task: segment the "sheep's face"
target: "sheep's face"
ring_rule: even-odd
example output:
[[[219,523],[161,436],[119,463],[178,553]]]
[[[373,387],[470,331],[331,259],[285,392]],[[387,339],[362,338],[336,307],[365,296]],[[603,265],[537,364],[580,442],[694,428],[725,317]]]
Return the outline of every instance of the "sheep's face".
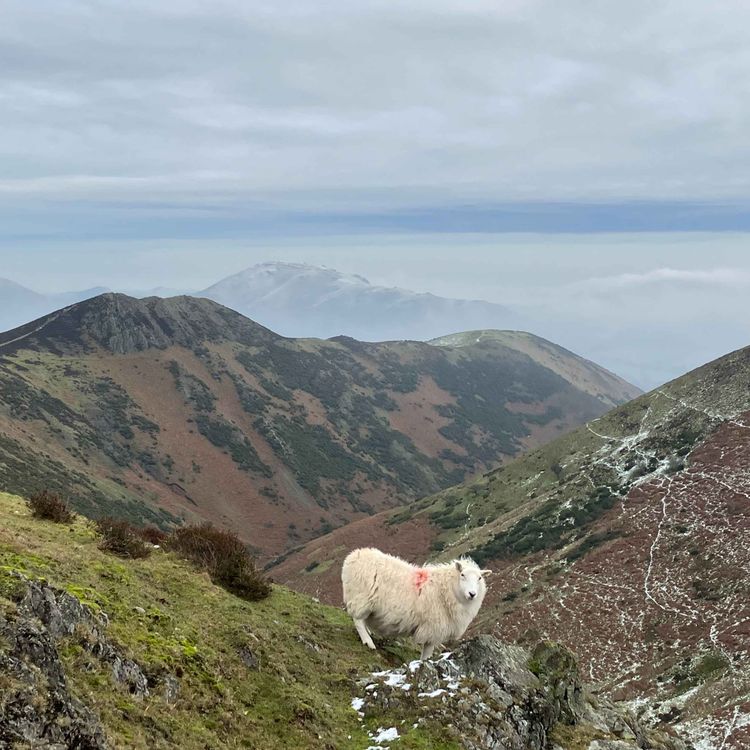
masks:
[[[460,561],[455,561],[457,587],[456,589],[457,599],[466,603],[472,603],[481,604],[486,592],[486,584],[483,577],[491,571],[485,570],[480,570],[472,564],[468,565]]]

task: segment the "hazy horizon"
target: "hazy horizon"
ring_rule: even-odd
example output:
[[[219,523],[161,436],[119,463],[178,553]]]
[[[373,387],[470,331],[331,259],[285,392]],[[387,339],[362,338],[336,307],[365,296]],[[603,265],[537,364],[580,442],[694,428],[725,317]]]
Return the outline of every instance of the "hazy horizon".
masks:
[[[149,246],[123,254],[104,253],[93,248],[68,251],[60,267],[28,254],[5,255],[1,275],[39,292],[60,293],[102,286],[118,291],[143,292],[160,286],[179,293],[195,293],[232,274],[258,263],[278,261],[323,266],[367,278],[372,284],[434,294],[450,298],[485,300],[510,307],[526,330],[545,337],[604,366],[640,386],[647,389],[733,350],[750,344],[750,254],[745,252],[745,234],[659,234],[462,236],[406,237],[372,238],[369,243],[340,237],[338,243],[228,247],[206,253],[198,242],[163,252]],[[284,335],[310,335],[295,330],[293,321]],[[341,333],[347,333],[346,320],[342,320]]]

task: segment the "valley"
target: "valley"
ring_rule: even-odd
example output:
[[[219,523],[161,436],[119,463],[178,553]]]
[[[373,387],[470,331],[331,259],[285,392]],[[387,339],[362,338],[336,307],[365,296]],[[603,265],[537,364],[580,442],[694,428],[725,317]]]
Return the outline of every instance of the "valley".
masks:
[[[107,294],[73,305],[0,336],[0,488],[25,494],[45,487],[65,494],[79,511],[95,518],[109,514],[168,527],[188,519],[203,519],[236,529],[262,558],[274,556],[337,527],[437,491],[497,465],[604,412],[608,406],[638,392],[633,386],[563,349],[554,350],[562,369],[528,353],[554,346],[535,337],[482,340],[474,345],[453,347],[405,341],[370,344],[348,339],[287,339],[212,301],[188,297],[135,299],[123,295]]]

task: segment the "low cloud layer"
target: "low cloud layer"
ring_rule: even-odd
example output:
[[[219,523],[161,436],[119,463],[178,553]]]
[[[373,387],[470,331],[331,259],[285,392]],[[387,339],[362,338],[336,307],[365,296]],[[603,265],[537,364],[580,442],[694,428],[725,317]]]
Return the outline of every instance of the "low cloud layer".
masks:
[[[627,273],[605,277],[588,279],[580,283],[579,288],[607,292],[616,289],[673,285],[692,286],[720,289],[725,287],[746,288],[750,286],[750,272],[736,268],[720,268],[693,270],[687,269],[664,268],[655,268],[642,273]]]

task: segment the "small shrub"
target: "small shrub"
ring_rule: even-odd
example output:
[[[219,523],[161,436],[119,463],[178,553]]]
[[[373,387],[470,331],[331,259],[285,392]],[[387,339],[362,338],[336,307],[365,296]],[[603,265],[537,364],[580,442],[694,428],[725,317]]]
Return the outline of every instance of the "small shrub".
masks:
[[[45,489],[29,497],[26,502],[32,513],[33,517],[41,519],[50,520],[57,523],[70,523],[74,520],[74,515],[64,500],[57,494]]]
[[[439,553],[445,548],[445,542],[439,539],[436,539],[431,542],[429,550],[432,552]]]
[[[126,521],[108,517],[96,521],[96,530],[102,537],[98,548],[124,558],[130,558],[134,559],[147,557],[150,553],[150,549],[146,544],[138,529]]]
[[[168,548],[207,571],[214,582],[243,599],[250,601],[256,601],[264,598],[270,594],[271,588],[269,584],[256,569],[254,563],[245,546],[235,533],[219,529],[207,523],[202,525],[189,525],[177,529],[168,537],[167,544]]]
[[[138,535],[144,540],[154,545],[163,545],[168,538],[168,534],[157,527],[152,525],[137,529]]]

